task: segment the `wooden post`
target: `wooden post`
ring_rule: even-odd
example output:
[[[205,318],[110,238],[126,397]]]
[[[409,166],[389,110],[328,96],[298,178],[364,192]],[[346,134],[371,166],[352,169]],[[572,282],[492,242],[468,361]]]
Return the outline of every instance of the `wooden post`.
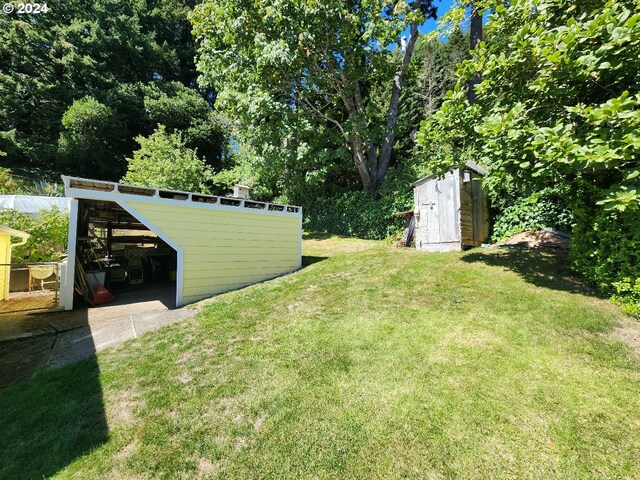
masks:
[[[107,259],[111,259],[112,247],[112,243],[113,231],[112,227],[111,220],[108,220],[107,225]]]

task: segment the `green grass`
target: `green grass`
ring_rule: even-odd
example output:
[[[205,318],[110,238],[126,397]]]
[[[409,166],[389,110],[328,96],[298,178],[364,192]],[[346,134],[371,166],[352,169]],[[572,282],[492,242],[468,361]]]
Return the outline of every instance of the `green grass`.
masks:
[[[618,308],[592,294],[568,275],[562,256],[518,251],[477,250],[463,253],[432,254],[390,247],[380,242],[308,237],[303,245],[308,264],[301,272],[214,298],[198,317],[156,331],[114,350],[103,351],[96,358],[58,371],[44,371],[30,381],[0,393],[1,450],[0,476],[26,478],[52,475],[62,478],[340,478],[640,478],[640,362],[628,346],[611,337],[622,316]]]

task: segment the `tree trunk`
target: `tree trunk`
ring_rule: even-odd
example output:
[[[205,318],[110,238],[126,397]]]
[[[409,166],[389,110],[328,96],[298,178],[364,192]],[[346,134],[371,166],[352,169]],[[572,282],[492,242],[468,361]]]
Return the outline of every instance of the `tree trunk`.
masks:
[[[364,106],[362,100],[359,82],[356,80],[354,83],[354,96],[346,95],[342,97],[345,107],[350,118],[354,120],[348,145],[362,181],[363,187],[363,191],[373,194],[375,190],[375,166],[377,162],[376,150],[367,133],[367,125]]]
[[[370,192],[372,183],[371,175],[367,166],[367,156],[361,139],[357,135],[350,141],[350,149],[361,179],[364,192]]]
[[[419,35],[417,22],[412,22],[410,29],[409,41],[403,54],[402,62],[394,78],[387,118],[387,122],[382,144],[378,158],[376,169],[374,176],[374,185],[373,196],[377,197],[380,188],[384,179],[389,166],[393,147],[399,109],[399,101],[401,92],[417,39]]]
[[[471,2],[471,15],[470,38],[470,49],[473,50],[482,40],[483,31],[482,22],[482,16],[474,2]],[[481,73],[476,73],[473,78],[468,84],[468,90],[467,94],[469,103],[472,105],[476,102],[476,94],[475,89],[477,84],[481,82]]]
[[[399,100],[406,75],[419,34],[417,22],[413,22],[410,27],[410,36],[399,67],[394,77],[385,130],[382,144],[378,154],[371,139],[367,133],[367,126],[364,103],[361,97],[360,86],[357,80],[353,85],[353,95],[341,95],[349,117],[353,119],[358,118],[353,124],[353,128],[349,142],[349,147],[363,184],[363,191],[377,197],[390,163],[399,110]]]

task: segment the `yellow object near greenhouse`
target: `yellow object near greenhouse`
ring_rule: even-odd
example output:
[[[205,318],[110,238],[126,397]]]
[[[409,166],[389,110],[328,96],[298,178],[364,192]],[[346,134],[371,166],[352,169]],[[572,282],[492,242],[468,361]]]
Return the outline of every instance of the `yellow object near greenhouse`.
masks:
[[[30,235],[28,233],[13,229],[0,224],[0,301],[7,299],[9,291],[10,270],[11,258],[11,249],[15,246],[19,246],[25,244]],[[12,243],[12,238],[18,238],[20,239],[17,243]]]

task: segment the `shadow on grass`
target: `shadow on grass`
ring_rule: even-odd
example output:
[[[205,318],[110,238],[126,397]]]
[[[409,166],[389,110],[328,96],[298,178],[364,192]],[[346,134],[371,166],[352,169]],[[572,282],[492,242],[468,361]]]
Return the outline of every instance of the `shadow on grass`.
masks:
[[[323,232],[310,232],[306,231],[304,232],[303,233],[303,239],[306,240],[322,240],[330,238],[335,236],[337,235]]]
[[[302,268],[304,268],[327,259],[329,257],[317,256],[302,256]]]
[[[488,265],[502,267],[516,273],[527,282],[541,287],[593,296],[600,296],[596,290],[581,282],[579,278],[569,267],[569,257],[567,252],[556,250],[523,250],[491,249],[483,251],[473,250],[461,256],[462,260],[471,263],[484,263]]]
[[[0,453],[0,479],[25,479],[48,478],[67,466],[79,457],[105,442],[109,438],[94,342],[88,324],[87,311],[81,311],[73,323],[76,328],[62,333],[37,335],[15,340],[0,341]],[[56,368],[70,362],[75,362],[61,368]]]

